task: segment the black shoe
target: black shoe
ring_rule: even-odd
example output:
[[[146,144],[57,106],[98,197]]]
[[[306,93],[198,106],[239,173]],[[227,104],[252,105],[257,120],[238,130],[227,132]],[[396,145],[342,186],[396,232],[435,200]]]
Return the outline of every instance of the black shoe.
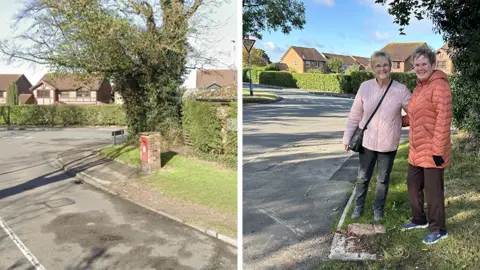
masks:
[[[383,211],[381,210],[374,210],[374,221],[376,222],[380,222],[382,220],[383,216]]]
[[[354,209],[354,210],[351,216],[352,219],[356,219],[356,218],[360,217],[363,211],[363,207],[356,206]]]

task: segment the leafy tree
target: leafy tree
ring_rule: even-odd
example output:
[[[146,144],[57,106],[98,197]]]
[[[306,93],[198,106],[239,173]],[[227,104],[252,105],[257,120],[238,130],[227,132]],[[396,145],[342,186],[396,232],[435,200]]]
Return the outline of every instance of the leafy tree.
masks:
[[[331,57],[327,62],[327,65],[329,69],[333,72],[338,74],[343,72],[344,65],[343,61],[335,57]]]
[[[19,101],[18,96],[18,88],[15,82],[13,82],[8,86],[7,91],[7,100],[6,102],[8,106],[18,105]]]
[[[272,30],[277,31],[279,28],[283,34],[289,34],[294,29],[303,29],[303,25],[306,23],[305,14],[305,6],[303,2],[295,0],[243,0],[243,35],[251,35],[261,39],[262,37],[261,32],[267,30]]]
[[[250,57],[251,65],[254,66],[266,66],[266,65],[271,63],[271,62],[268,56],[264,50],[255,48],[252,48],[250,52]],[[243,66],[248,67],[248,54],[247,50],[243,47],[243,58],[242,60]]]
[[[130,0],[117,1],[97,0],[29,0],[15,17],[17,25],[26,25],[26,30],[13,39],[0,41],[0,51],[11,60],[25,60],[50,66],[52,71],[94,75],[110,79],[124,100],[130,134],[146,131],[158,131],[165,132],[180,126],[181,103],[178,90],[183,80],[188,49],[187,36],[190,30],[189,21],[204,1],[200,0],[186,1],[180,0],[176,1]]]
[[[352,65],[345,71],[345,75],[349,75],[353,73],[354,72],[358,72],[360,69],[359,70],[360,66],[356,64],[354,64]]]
[[[453,92],[453,121],[456,126],[476,133],[480,133],[480,83],[480,65],[478,65],[480,58],[480,50],[477,48],[480,43],[480,29],[477,24],[480,20],[480,1],[476,0],[464,0],[460,1],[440,0],[398,1],[376,0],[375,3],[384,4],[388,2],[390,6],[389,13],[395,17],[395,21],[400,27],[400,34],[404,34],[404,27],[409,24],[411,17],[415,17],[420,20],[424,18],[428,18],[432,20],[434,27],[433,31],[442,35],[444,40],[448,43],[450,50],[450,54],[458,74],[452,79]]]

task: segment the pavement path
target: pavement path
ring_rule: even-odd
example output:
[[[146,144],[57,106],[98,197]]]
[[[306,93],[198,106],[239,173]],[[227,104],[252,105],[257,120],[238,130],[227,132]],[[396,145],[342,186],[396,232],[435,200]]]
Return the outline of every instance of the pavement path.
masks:
[[[0,210],[0,257],[0,269],[43,269],[33,267],[31,262],[35,257],[45,269],[236,269],[236,250],[228,245],[190,228],[127,201],[86,184],[81,184],[50,163],[58,153],[77,147],[93,149],[100,146],[112,143],[109,129],[71,129],[62,131],[0,131]],[[17,240],[21,241],[26,249],[21,251]]]
[[[244,269],[266,269],[309,268],[326,259],[329,252],[332,235],[328,233],[335,221],[339,216],[354,186],[352,182],[356,178],[358,154],[345,153],[342,142],[343,132],[353,99],[313,95],[300,90],[290,89],[281,90],[256,88],[257,91],[270,91],[282,96],[283,100],[277,103],[244,107],[243,118],[243,248]]]

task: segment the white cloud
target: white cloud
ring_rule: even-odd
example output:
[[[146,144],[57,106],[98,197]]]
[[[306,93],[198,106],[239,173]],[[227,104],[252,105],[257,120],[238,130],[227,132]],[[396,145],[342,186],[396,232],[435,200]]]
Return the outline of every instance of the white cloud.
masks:
[[[375,40],[381,41],[386,40],[388,40],[390,37],[391,36],[387,33],[381,33],[377,31],[375,33]]]
[[[276,48],[275,44],[272,42],[265,42],[264,44],[264,48],[267,50],[272,50]]]
[[[285,51],[285,49],[278,47],[272,42],[264,42],[263,47],[266,52],[268,52],[276,54],[283,54]]]
[[[335,4],[334,0],[315,0],[312,2],[316,3],[332,7],[332,6],[336,5]]]

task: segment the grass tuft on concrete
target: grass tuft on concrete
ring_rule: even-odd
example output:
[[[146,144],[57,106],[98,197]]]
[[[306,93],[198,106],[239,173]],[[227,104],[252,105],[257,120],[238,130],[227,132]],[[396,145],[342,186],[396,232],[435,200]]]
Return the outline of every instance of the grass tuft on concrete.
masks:
[[[250,96],[250,92],[249,89],[244,89],[243,92],[243,103],[266,103],[278,101],[282,98],[281,97],[273,93],[267,92],[253,91],[253,96]]]

